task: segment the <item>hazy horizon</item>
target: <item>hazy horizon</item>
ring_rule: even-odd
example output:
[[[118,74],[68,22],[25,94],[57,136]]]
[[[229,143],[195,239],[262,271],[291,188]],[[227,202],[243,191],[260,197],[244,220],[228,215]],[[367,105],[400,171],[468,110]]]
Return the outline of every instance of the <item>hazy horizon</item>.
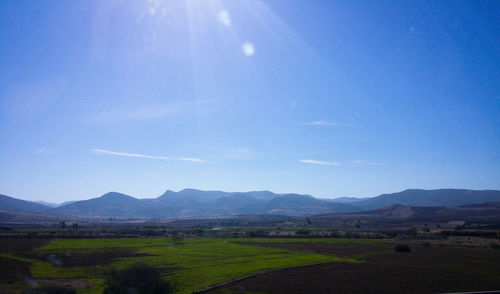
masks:
[[[141,198],[157,197],[168,189],[176,191],[189,187],[202,190],[251,191],[269,190],[278,193],[309,194],[319,198],[370,197],[412,188],[425,189],[458,188],[481,190],[489,189],[500,190],[500,84],[498,79],[500,31],[498,27],[500,4],[494,1],[449,2],[445,1],[394,2],[230,1],[94,1],[8,2],[0,3],[0,68],[0,165],[0,193],[25,200],[55,202],[89,199],[113,191]]]
[[[478,189],[456,188],[442,188],[432,189],[410,188],[402,190],[387,192],[371,195],[356,196],[356,195],[351,196],[349,195],[339,196],[323,197],[306,193],[284,192],[278,192],[267,190],[236,191],[210,190],[205,190],[193,188],[183,188],[185,189],[175,190],[168,189],[158,194],[149,196],[140,196],[122,192],[120,191],[109,191],[102,193],[98,195],[91,195],[87,197],[78,199],[66,199],[59,202],[53,201],[48,201],[41,199],[25,199],[21,197],[17,197],[14,195],[8,195],[1,193],[0,194],[22,200],[39,203],[41,202],[49,204],[55,204],[59,205],[66,202],[70,202],[88,200],[98,198],[106,194],[111,193],[117,193],[127,195],[133,197],[137,199],[155,199],[161,196],[168,191],[179,192],[183,190],[197,190],[207,192],[241,193],[260,192],[270,192],[279,195],[295,194],[302,195],[307,195],[312,196],[317,199],[326,200],[333,200],[343,198],[348,198],[365,199],[372,198],[386,194],[392,194],[402,192],[408,190],[424,190],[428,191],[437,190],[446,190],[450,189],[455,190],[486,191],[499,191],[494,189]]]

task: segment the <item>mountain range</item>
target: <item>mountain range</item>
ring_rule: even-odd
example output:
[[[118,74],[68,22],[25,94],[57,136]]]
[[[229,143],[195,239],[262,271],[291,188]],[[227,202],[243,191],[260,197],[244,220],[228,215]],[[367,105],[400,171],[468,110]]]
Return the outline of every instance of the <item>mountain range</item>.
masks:
[[[353,213],[396,205],[431,207],[453,207],[457,206],[500,201],[500,190],[483,190],[447,189],[431,190],[411,189],[396,193],[384,194],[371,198],[354,198],[346,197],[334,199],[320,199],[309,195],[297,194],[278,194],[268,191],[239,192],[205,191],[193,189],[185,189],[178,192],[168,190],[158,198],[148,199],[140,199],[117,192],[109,192],[99,197],[86,200],[64,203],[56,207],[52,207],[11,197],[4,195],[0,195],[0,209],[2,210],[82,217],[118,218],[122,219],[135,218],[210,218],[239,215],[258,214],[301,216],[337,213]]]
[[[154,199],[138,199],[121,193],[111,192],[97,198],[72,203],[51,210],[52,213],[85,217],[112,217],[121,218],[125,217],[142,218],[205,218],[247,214],[274,214],[300,216],[340,211],[347,212],[359,211],[359,208],[348,204],[331,202],[314,198],[308,195],[288,194],[276,194],[268,191],[248,192],[244,193],[239,192],[203,191],[192,189],[187,189],[177,192],[168,190],[162,195]]]
[[[491,226],[497,227],[500,222],[500,202],[487,202],[487,203],[464,205],[453,207],[419,207],[397,204],[372,210],[352,213],[335,213],[311,216],[309,219],[315,226],[340,226],[351,221],[361,224],[365,227],[374,226],[381,226],[385,227],[396,226],[400,226],[405,223],[441,223],[442,228],[453,228],[458,225],[462,225],[467,222],[471,225],[476,226],[481,225],[482,227]]]

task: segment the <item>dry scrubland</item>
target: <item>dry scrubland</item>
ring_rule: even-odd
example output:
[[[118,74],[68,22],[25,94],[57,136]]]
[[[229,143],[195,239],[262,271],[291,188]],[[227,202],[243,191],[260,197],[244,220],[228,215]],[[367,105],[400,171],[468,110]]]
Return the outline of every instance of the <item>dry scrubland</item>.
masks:
[[[0,254],[1,268],[0,293],[20,293],[36,284],[71,286],[77,289],[78,293],[101,293],[105,286],[105,279],[112,270],[127,268],[137,263],[146,264],[158,268],[164,278],[176,283],[179,294],[207,290],[211,293],[253,293],[257,292],[282,293],[362,293],[367,291],[374,293],[422,293],[500,289],[500,250],[481,246],[472,246],[473,237],[467,245],[438,241],[376,239],[312,238],[117,238],[113,239],[0,239]],[[412,252],[395,252],[394,247],[397,242],[409,244]]]

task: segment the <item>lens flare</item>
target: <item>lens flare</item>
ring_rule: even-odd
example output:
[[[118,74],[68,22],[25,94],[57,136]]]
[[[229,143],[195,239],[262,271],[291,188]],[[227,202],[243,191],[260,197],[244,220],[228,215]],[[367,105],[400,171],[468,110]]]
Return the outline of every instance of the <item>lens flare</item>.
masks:
[[[250,42],[244,42],[242,46],[242,50],[243,54],[247,56],[251,56],[254,55],[255,51],[254,45]]]

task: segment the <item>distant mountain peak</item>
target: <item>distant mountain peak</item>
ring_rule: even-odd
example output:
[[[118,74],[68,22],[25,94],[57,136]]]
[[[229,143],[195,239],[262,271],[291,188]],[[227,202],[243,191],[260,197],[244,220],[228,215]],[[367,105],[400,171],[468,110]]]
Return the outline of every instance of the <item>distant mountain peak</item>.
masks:
[[[200,190],[192,188],[186,188],[181,190],[180,189],[179,193],[183,193],[196,192],[202,192],[202,190]]]
[[[112,191],[104,194],[100,197],[98,198],[107,199],[113,199],[126,198],[130,198],[137,199],[133,197],[128,195],[117,192]]]
[[[477,191],[473,190],[455,189],[426,190],[418,189],[409,189],[398,193],[384,194],[372,198],[364,199],[340,198],[351,203],[344,203],[329,199],[319,199],[309,195],[291,193],[287,194],[278,194],[268,191],[235,192],[213,191],[206,191],[194,189],[184,189],[178,192],[168,190],[157,199],[138,199],[122,193],[112,191],[96,198],[64,204],[52,209],[39,204],[0,195],[0,209],[38,212],[44,211],[72,216],[99,217],[136,218],[189,218],[222,217],[243,214],[275,214],[294,216],[347,212],[366,211],[374,210],[385,207],[376,213],[390,217],[404,218],[415,214],[414,207],[426,207],[430,208],[449,207],[479,203],[500,201],[500,191],[490,190]]]

